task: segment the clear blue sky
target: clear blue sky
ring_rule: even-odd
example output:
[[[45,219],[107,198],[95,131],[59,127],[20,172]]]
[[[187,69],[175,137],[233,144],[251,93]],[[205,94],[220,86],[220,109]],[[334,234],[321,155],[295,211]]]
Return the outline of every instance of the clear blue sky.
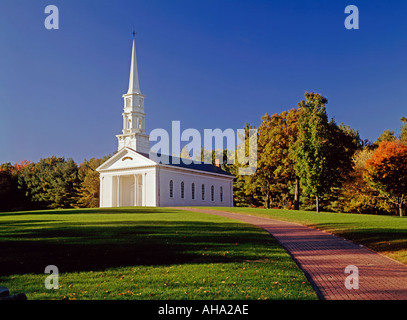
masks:
[[[117,147],[116,134],[121,133],[123,104],[121,95],[127,91],[133,24],[138,32],[137,41],[140,87],[146,97],[145,104],[147,132],[157,128],[170,129],[172,119],[181,121],[181,129],[195,128],[202,132],[205,128],[238,129],[248,122],[257,127],[265,113],[273,114],[296,106],[307,90],[321,93],[329,99],[328,116],[359,130],[362,137],[374,140],[386,129],[398,131],[401,125],[400,118],[407,115],[407,1],[332,1],[190,0],[0,0],[0,163],[27,160],[35,161],[54,155],[81,161],[114,153]],[[44,26],[44,8],[50,4],[58,5],[60,13],[60,30],[46,30]],[[360,29],[351,31],[344,29],[345,7],[351,4],[357,5],[360,12]]]

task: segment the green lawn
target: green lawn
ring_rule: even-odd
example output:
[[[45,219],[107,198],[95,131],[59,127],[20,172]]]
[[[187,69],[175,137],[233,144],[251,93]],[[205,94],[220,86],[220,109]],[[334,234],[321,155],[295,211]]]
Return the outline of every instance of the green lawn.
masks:
[[[29,299],[316,299],[316,295],[304,275],[289,256],[265,230],[233,220],[217,216],[162,208],[118,208],[107,209],[60,210],[8,213],[0,213],[0,285],[8,287],[11,294],[25,293]],[[60,273],[58,290],[47,290],[43,284],[48,275],[43,272],[47,265],[57,265]]]
[[[357,214],[330,213],[324,212],[319,213],[306,211],[301,211],[270,209],[246,208],[236,208],[212,207],[211,209],[223,210],[231,212],[255,215],[287,221],[294,222],[320,229],[340,236],[365,246],[373,250],[388,256],[403,263],[407,264],[407,217]]]

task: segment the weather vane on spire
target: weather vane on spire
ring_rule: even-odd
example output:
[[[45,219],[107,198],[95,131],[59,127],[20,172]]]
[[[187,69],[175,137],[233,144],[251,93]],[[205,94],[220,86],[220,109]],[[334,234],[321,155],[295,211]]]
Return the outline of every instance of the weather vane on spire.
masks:
[[[138,33],[134,31],[136,30],[135,29],[133,25],[133,34],[132,32],[133,36],[133,39],[135,39],[135,38]]]

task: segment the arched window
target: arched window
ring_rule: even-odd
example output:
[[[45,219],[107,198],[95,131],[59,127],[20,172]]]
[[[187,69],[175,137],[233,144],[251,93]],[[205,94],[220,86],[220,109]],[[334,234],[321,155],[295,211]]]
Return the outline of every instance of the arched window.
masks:
[[[202,200],[205,200],[205,186],[206,185],[202,184]]]
[[[181,198],[184,199],[184,183],[182,180],[181,185]]]
[[[220,187],[220,201],[223,202],[223,187]]]
[[[191,187],[192,195],[192,199],[195,200],[195,183],[192,183]]]
[[[173,180],[170,180],[169,185],[170,190],[169,188],[170,198],[173,198]]]
[[[212,184],[211,189],[211,201],[214,201],[214,187]]]

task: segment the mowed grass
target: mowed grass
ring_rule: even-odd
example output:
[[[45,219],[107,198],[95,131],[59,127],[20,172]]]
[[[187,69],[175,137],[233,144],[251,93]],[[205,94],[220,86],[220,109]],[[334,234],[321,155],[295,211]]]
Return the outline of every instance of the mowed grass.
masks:
[[[407,264],[407,217],[357,214],[332,213],[324,212],[319,213],[306,211],[302,211],[271,209],[247,208],[218,208],[212,207],[208,209],[213,209],[245,214],[255,215],[298,223],[323,230],[330,233],[338,235],[359,244],[406,264]]]
[[[162,208],[115,208],[110,209],[60,210],[10,213],[0,213],[0,285],[8,287],[11,294],[25,293],[29,299],[176,299],[317,299],[316,294],[302,272],[288,255],[267,232],[259,228],[230,219],[217,216]],[[48,264],[59,268],[59,290],[49,290],[45,288],[44,282],[48,275],[43,272]]]

